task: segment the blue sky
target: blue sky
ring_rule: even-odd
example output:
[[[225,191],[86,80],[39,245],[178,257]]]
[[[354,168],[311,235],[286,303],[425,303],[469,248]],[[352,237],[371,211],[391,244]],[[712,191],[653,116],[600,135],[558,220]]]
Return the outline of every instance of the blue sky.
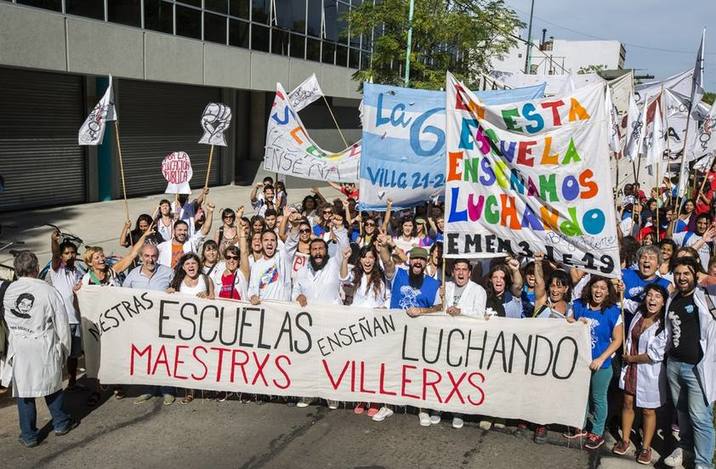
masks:
[[[547,37],[552,36],[558,39],[587,40],[594,39],[620,40],[626,48],[626,60],[625,67],[639,69],[636,73],[648,73],[663,78],[693,67],[703,27],[707,27],[706,33],[704,86],[707,91],[716,92],[716,0],[691,0],[680,2],[665,0],[535,0],[533,27],[533,42],[539,42],[543,28],[547,28]],[[515,10],[524,22],[528,23],[531,0],[506,0],[507,5]]]

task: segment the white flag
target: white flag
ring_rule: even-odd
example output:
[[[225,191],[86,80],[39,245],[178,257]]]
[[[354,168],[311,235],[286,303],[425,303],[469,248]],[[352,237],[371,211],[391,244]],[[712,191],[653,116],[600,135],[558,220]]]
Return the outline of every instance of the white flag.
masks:
[[[289,101],[293,109],[297,112],[303,109],[324,95],[324,94],[314,73],[312,75],[299,85],[295,89],[289,93]]]
[[[714,132],[716,129],[716,102],[711,105],[710,111],[703,121],[700,127],[692,130],[694,137],[689,136],[691,153],[695,160],[711,153],[716,152],[716,136]]]
[[[114,104],[114,99],[112,89],[112,77],[110,74],[109,79],[109,85],[102,98],[89,114],[79,130],[78,137],[79,145],[98,145],[102,143],[105,131],[106,122],[118,120]]]
[[[654,106],[654,111],[651,130],[645,141],[646,166],[650,166],[662,162],[663,156],[665,149],[665,129],[663,120],[662,103],[662,94],[659,94],[658,98],[650,105]],[[645,107],[649,107],[648,101]]]
[[[644,127],[646,119],[646,105],[644,105],[643,111],[639,112],[634,95],[630,99],[628,115],[627,142],[625,156],[632,161],[639,157],[638,156],[642,149],[644,137]],[[648,99],[643,102],[647,103]]]
[[[610,86],[606,85],[606,101],[607,117],[609,136],[609,147],[612,152],[618,153],[622,150],[621,145],[619,122],[617,109],[612,100]]]
[[[690,99],[691,104],[690,111],[693,118],[693,113],[698,104],[701,100],[704,94],[703,83],[704,61],[705,31],[706,31],[704,27],[700,44],[698,51],[694,69]]]

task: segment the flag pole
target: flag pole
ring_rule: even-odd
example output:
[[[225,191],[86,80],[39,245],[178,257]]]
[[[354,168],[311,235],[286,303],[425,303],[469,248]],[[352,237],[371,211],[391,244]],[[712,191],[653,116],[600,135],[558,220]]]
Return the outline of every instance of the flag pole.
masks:
[[[326,105],[335,125],[346,148],[348,147],[348,144],[338,124],[330,105],[329,104],[325,96],[322,93],[322,97]]]
[[[126,191],[126,186],[124,170],[122,153],[121,149],[119,131],[118,122],[116,119],[114,122],[115,134],[115,138],[118,152],[120,171],[121,182],[125,209],[126,220],[130,221],[129,213],[127,196]]]
[[[208,162],[207,172],[205,180],[204,190],[208,189],[208,185],[210,176],[213,157],[214,147],[213,143],[210,147],[209,157]]]

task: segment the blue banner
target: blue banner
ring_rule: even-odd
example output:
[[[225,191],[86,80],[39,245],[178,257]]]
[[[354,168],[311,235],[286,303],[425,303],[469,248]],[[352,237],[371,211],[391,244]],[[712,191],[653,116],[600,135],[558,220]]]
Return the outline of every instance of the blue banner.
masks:
[[[446,120],[445,112],[446,92],[413,89],[365,83],[363,98],[363,133],[360,166],[360,210],[385,210],[388,199],[392,200],[394,209],[408,208],[442,196],[444,189],[446,160],[445,155],[445,137]],[[505,90],[490,90],[476,93],[486,104],[504,104],[544,97],[545,84],[522,88]]]

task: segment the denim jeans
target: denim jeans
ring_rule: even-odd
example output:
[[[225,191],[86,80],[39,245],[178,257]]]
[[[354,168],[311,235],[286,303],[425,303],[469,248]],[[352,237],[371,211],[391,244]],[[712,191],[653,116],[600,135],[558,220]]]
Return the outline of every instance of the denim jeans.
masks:
[[[170,395],[175,396],[176,392],[175,388],[170,386],[158,386],[148,385],[146,386],[142,386],[140,389],[143,394],[150,394],[154,396],[159,396]]]
[[[17,398],[17,403],[22,440],[26,442],[37,441],[39,432],[36,426],[37,413],[36,408],[35,398]],[[70,423],[70,416],[63,411],[64,396],[63,391],[60,390],[52,394],[44,397],[46,403],[52,416],[52,422],[54,431],[61,431],[66,429]]]
[[[592,415],[590,432],[599,436],[603,436],[606,421],[608,413],[608,403],[607,394],[609,386],[613,373],[612,368],[608,367],[592,372],[590,382],[589,405]]]
[[[705,396],[700,384],[696,365],[688,364],[669,358],[667,362],[667,373],[672,399],[677,410],[680,435],[679,446],[689,451],[693,448],[695,455],[695,462],[699,467],[712,468],[712,460],[714,452],[714,432],[712,408],[707,404]]]

